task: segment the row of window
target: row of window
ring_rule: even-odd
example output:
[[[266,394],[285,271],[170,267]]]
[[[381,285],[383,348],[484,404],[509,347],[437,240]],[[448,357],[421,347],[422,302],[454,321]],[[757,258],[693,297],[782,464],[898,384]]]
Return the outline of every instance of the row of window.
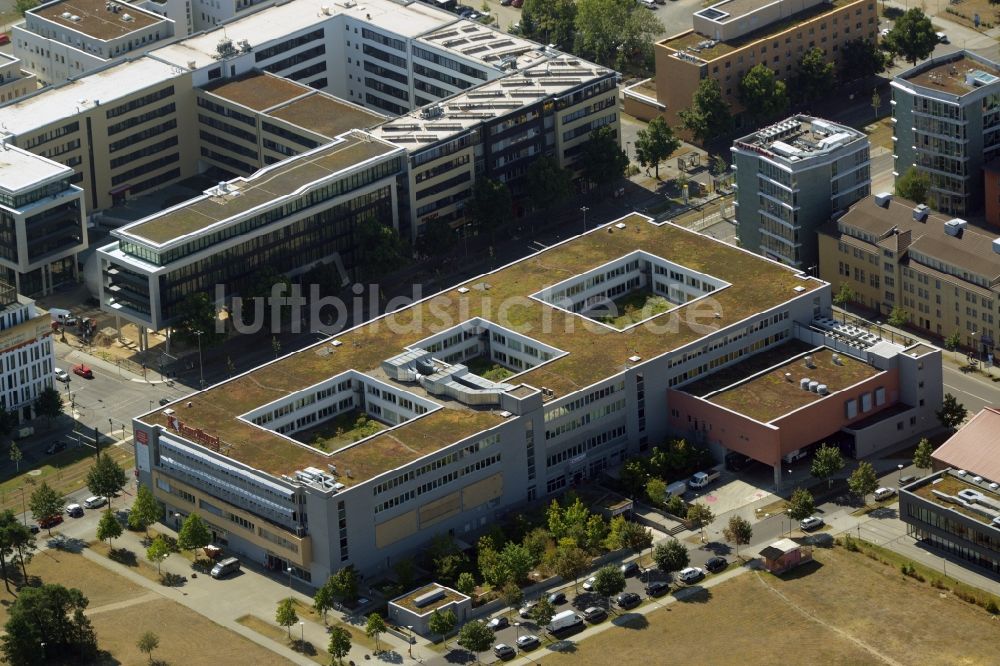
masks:
[[[373,487],[373,495],[378,496],[400,485],[420,477],[432,471],[442,468],[470,455],[499,443],[500,439],[500,434],[493,434],[482,438],[470,445],[465,446],[460,449],[412,470],[407,471]]]

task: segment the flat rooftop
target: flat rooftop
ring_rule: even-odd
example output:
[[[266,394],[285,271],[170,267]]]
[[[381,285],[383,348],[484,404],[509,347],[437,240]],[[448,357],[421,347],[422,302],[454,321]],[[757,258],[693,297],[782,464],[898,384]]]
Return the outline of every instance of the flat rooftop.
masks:
[[[345,34],[341,15],[411,39],[459,20],[456,15],[433,7],[423,2],[397,2],[393,0],[369,0],[349,3],[326,0],[297,0],[260,10],[235,19],[216,29],[201,33],[154,50],[153,54],[175,65],[187,68],[189,62],[195,63],[196,69],[216,64],[217,46],[221,39],[230,39],[235,44],[247,39],[256,50],[285,40],[288,35],[325,25],[328,31],[336,30]]]
[[[37,187],[39,182],[51,178],[71,176],[73,172],[71,168],[49,159],[19,148],[7,145],[0,152],[0,190],[12,193],[17,193],[23,189]]]
[[[469,597],[447,587],[433,583],[416,589],[406,594],[391,600],[390,602],[420,615],[428,614],[448,604],[468,600]],[[440,591],[444,594],[433,602],[418,608],[414,602],[418,597]]]
[[[366,140],[362,134],[345,134],[340,140],[299,156],[285,160],[245,178],[239,178],[229,181],[230,193],[223,195],[203,195],[155,215],[125,226],[115,231],[116,236],[159,246],[199,232],[210,226],[230,219],[261,205],[269,203],[281,197],[293,194],[307,184],[375,157],[392,152],[398,149],[380,141]]]
[[[962,96],[986,85],[994,85],[1000,82],[1000,65],[969,52],[962,51],[930,60],[900,74],[896,79],[931,90],[958,96]]]
[[[515,63],[518,70],[543,61],[546,57],[545,48],[538,43],[508,34],[474,21],[461,20],[456,23],[423,36],[418,40],[453,52],[469,59],[475,59],[498,69],[503,62]]]
[[[610,70],[569,55],[560,55],[540,64],[492,81],[451,97],[430,107],[412,112],[387,122],[373,131],[375,135],[411,150],[415,150],[536,102],[549,96],[561,94],[596,78],[612,74]]]
[[[771,38],[804,22],[816,17],[855,3],[859,4],[866,0],[833,0],[812,7],[767,25],[729,41],[719,41],[691,30],[679,34],[660,41],[657,44],[673,51],[682,53],[686,58],[699,61],[708,62],[744,47],[754,42]]]
[[[275,76],[266,72],[254,71],[232,79],[224,80],[203,88],[216,96],[256,111],[261,111],[313,92],[312,88],[285,78]]]
[[[706,400],[764,423],[770,422],[795,410],[878,374],[882,371],[853,357],[838,353],[839,364],[834,362],[833,357],[836,352],[826,347],[795,354],[789,358],[785,353],[798,350],[795,346],[785,349],[783,345],[767,353],[773,357],[785,356],[784,361],[742,382],[705,396]],[[823,395],[801,388],[800,381],[804,377],[828,386],[829,394]],[[805,356],[810,356],[812,360],[811,368],[805,364]],[[786,373],[791,374],[791,379],[786,378]]]
[[[270,108],[267,113],[271,116],[330,138],[338,136],[352,129],[366,129],[375,127],[386,120],[385,116],[327,94],[316,92],[308,96],[299,98],[277,108]]]
[[[990,486],[996,484],[991,478],[984,478],[980,481],[975,481],[975,474],[971,471],[959,476],[958,470],[948,469],[936,475],[924,478],[907,487],[906,490],[924,499],[943,507],[948,508],[987,525],[991,524],[993,516],[1000,516],[1000,491]],[[949,500],[948,498],[959,498],[958,493],[963,491],[972,491],[979,494],[987,503],[971,502],[972,506],[980,507],[986,511],[977,511],[959,502]],[[943,497],[938,492],[948,497]]]
[[[63,84],[47,88],[4,107],[2,111],[3,121],[7,131],[17,135],[26,134],[53,123],[74,118],[85,108],[92,108],[98,103],[108,107],[118,99],[132,95],[138,91],[151,89],[161,82],[165,84],[182,76],[169,64],[147,57],[139,57],[86,75]]]
[[[132,5],[104,0],[58,0],[29,11],[34,14],[47,20],[99,40],[107,41],[122,37],[155,24],[168,22],[164,17]]]
[[[860,142],[868,142],[866,134],[847,126],[806,115],[797,115],[759,130],[736,140],[734,145],[740,148],[763,154],[775,161],[791,164],[800,164],[810,159],[828,156],[839,148]]]
[[[337,480],[354,485],[421,458],[455,442],[503,423],[499,409],[471,409],[432,398],[443,407],[337,453],[325,454],[239,420],[238,415],[349,370],[372,374],[383,362],[429,336],[476,317],[481,317],[568,353],[509,379],[507,383],[549,388],[558,399],[623,372],[634,355],[648,361],[705,337],[706,329],[686,324],[695,311],[704,314],[703,301],[696,301],[649,319],[651,325],[677,320],[679,326],[637,326],[625,331],[616,331],[527,296],[640,249],[733,284],[711,293],[721,316],[707,318],[708,330],[734,325],[754,315],[809,293],[826,284],[756,255],[668,223],[657,225],[634,213],[621,219],[622,229],[606,225],[484,275],[337,336],[339,347],[322,342],[186,398],[182,416],[186,424],[221,438],[221,451],[232,459],[277,476],[312,466],[325,469],[328,463],[352,473]],[[158,410],[139,418],[146,423],[166,425],[165,416]],[[515,297],[520,301],[499,319],[497,305]],[[394,325],[385,325],[390,315]]]

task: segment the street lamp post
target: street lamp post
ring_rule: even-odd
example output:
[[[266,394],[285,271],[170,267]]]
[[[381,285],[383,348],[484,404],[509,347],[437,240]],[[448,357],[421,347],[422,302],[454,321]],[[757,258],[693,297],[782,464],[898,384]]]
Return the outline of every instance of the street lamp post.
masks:
[[[586,217],[589,207],[583,205],[580,209],[583,215],[583,224],[584,234],[587,230],[587,224]]]
[[[304,621],[300,621],[299,623],[300,629],[300,643],[303,647],[304,645]]]
[[[19,487],[22,499],[22,519],[26,527],[27,524],[26,517],[26,511],[25,496],[24,492],[25,490],[23,485]]]
[[[412,659],[412,647],[414,640],[414,635],[413,631],[414,627],[411,625],[407,625],[407,628],[410,634],[408,644],[408,656]]]
[[[286,572],[287,570],[288,576],[288,583],[289,589],[291,592],[292,588],[292,575],[293,571],[292,567],[287,567]]]
[[[901,485],[901,476],[904,466],[903,464],[899,464],[897,465],[898,471],[898,478],[897,485]]]
[[[45,652],[46,642],[42,641],[40,644],[42,660],[44,661],[45,659]]]
[[[200,388],[204,388],[203,366],[203,362],[201,340],[203,333],[204,332],[200,330],[194,331],[194,332],[198,339],[199,368],[199,374]]]

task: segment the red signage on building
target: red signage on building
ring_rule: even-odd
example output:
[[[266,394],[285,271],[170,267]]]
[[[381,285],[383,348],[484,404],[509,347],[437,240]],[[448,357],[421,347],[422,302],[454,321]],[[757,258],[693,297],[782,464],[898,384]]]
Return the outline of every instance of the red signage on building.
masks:
[[[148,433],[143,430],[135,430],[135,437],[138,442],[144,445],[148,444]]]

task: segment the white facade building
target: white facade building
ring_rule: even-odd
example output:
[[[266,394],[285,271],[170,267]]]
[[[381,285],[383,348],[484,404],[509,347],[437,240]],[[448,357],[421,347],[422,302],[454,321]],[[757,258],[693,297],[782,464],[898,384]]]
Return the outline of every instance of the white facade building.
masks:
[[[53,370],[53,352],[51,320],[45,312],[39,312],[33,300],[17,295],[11,286],[4,285],[0,294],[0,366],[0,406],[9,411],[16,413],[21,421],[33,418],[32,405],[44,389],[52,386]]]

